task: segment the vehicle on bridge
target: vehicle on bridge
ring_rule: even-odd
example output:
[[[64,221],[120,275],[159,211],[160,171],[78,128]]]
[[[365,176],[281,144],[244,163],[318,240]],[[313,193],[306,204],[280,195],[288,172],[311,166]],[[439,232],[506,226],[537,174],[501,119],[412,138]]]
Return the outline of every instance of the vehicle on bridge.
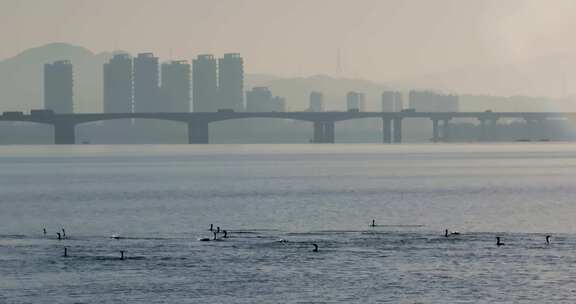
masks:
[[[53,110],[45,109],[34,109],[30,111],[30,114],[33,116],[47,116],[54,115],[54,111]]]
[[[3,116],[6,118],[12,119],[21,118],[24,116],[23,112],[17,111],[9,111],[7,112],[3,112]]]

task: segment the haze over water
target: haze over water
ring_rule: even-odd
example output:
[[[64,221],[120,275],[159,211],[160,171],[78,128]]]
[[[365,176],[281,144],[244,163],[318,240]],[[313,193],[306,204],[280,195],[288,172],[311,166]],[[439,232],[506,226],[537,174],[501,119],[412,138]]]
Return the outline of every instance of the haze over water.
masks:
[[[178,146],[8,146],[0,151],[0,303],[93,303],[115,301],[135,303],[292,303],[316,301],[334,303],[364,302],[447,303],[466,301],[490,303],[495,301],[571,303],[575,287],[576,234],[574,197],[576,178],[576,144],[569,143],[453,145],[242,145]],[[222,241],[198,242],[199,238],[212,236],[207,229],[211,223],[229,231],[232,237]],[[70,238],[58,242],[55,233],[64,227]],[[462,235],[443,238],[444,229],[460,231]],[[502,236],[507,246],[495,247],[495,235]],[[544,235],[552,233],[552,245],[545,245]],[[126,251],[129,260],[119,260],[120,249]],[[312,253],[312,242],[320,245],[320,252]],[[69,251],[69,258],[61,257],[65,246]],[[112,234],[119,234],[125,239],[109,239]],[[49,231],[46,237],[41,234],[43,226]],[[378,227],[367,226],[375,218]]]

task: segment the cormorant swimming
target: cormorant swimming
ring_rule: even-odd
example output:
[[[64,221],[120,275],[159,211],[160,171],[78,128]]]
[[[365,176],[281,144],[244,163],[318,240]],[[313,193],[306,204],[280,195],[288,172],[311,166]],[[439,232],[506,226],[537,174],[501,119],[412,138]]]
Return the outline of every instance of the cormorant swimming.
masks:
[[[315,244],[311,244],[315,247],[314,248],[312,251],[314,252],[318,252],[318,245],[314,243]]]

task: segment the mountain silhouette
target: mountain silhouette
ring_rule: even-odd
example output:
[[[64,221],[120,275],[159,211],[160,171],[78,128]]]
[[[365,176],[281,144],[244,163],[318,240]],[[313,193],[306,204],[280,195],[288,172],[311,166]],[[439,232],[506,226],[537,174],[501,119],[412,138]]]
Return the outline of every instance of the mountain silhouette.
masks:
[[[305,110],[308,106],[308,99],[311,91],[321,91],[324,95],[326,110],[345,110],[345,94],[351,90],[365,93],[367,109],[373,111],[380,110],[380,96],[383,91],[392,88],[400,88],[405,92],[415,86],[422,88],[436,88],[450,92],[451,83],[476,94],[472,95],[460,94],[461,110],[483,110],[488,109],[505,111],[565,109],[576,110],[567,100],[560,101],[551,106],[546,98],[531,98],[520,96],[502,97],[483,95],[478,92],[490,92],[487,84],[493,83],[493,87],[505,94],[504,88],[513,87],[515,93],[522,94],[524,81],[534,88],[539,88],[537,78],[555,75],[559,64],[555,64],[548,73],[532,74],[520,68],[531,64],[526,63],[516,68],[487,67],[449,72],[410,80],[395,81],[388,84],[382,84],[362,79],[340,78],[324,75],[305,77],[285,78],[264,74],[245,74],[245,90],[258,86],[268,86],[274,95],[281,96],[287,99],[288,110],[293,111]],[[74,66],[74,103],[75,112],[102,112],[102,66],[116,51],[96,54],[86,48],[65,43],[52,43],[46,45],[26,50],[11,58],[0,61],[0,111],[26,111],[43,107],[43,64],[59,60],[70,60]],[[547,82],[554,86],[558,86],[559,81],[557,77]],[[538,58],[540,68],[551,61]],[[524,77],[517,76],[521,71]],[[189,57],[184,59],[191,60],[193,55]],[[475,89],[482,86],[483,90]],[[566,65],[566,60],[560,61]],[[533,93],[545,93],[537,91]]]
[[[0,97],[2,101],[2,111],[8,111],[15,110],[24,111],[43,107],[43,64],[59,60],[70,60],[74,66],[74,98],[75,102],[74,107],[76,112],[86,112],[101,111],[102,81],[102,64],[110,57],[111,53],[95,54],[85,48],[64,43],[53,43],[43,46],[26,50],[16,56],[0,62]]]

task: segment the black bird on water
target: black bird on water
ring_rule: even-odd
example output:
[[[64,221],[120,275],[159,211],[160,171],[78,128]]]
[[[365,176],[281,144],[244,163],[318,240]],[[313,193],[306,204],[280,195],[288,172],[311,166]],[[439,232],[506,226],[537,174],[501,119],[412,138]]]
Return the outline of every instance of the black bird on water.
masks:
[[[373,219],[371,225],[370,223],[370,227],[375,227],[376,226],[375,223],[375,219]]]
[[[503,242],[502,243],[500,237],[496,237],[497,242],[496,244],[497,246],[501,246],[505,245]]]
[[[47,233],[46,228],[43,228],[43,234],[46,235]]]
[[[68,257],[67,251],[67,247],[64,247],[64,253],[63,257]]]
[[[58,240],[62,240],[62,237],[60,232],[55,233],[57,234],[57,236]]]
[[[213,231],[213,224],[210,224],[210,226],[209,231]]]
[[[217,239],[217,232],[215,231],[213,231],[213,239],[207,238],[202,238],[198,240],[201,241],[212,241],[210,240],[216,241]]]
[[[546,235],[546,244],[549,245],[550,243],[550,241],[551,235]]]
[[[318,248],[319,248],[317,244],[313,243],[315,244],[311,244],[315,247],[314,248],[312,251],[314,252],[318,252]]]
[[[460,233],[458,232],[451,232],[450,234],[448,229],[445,229],[445,233],[444,235],[445,237],[449,237],[449,235],[460,235]]]
[[[62,228],[62,237],[65,238],[66,238],[66,233],[64,228]]]

